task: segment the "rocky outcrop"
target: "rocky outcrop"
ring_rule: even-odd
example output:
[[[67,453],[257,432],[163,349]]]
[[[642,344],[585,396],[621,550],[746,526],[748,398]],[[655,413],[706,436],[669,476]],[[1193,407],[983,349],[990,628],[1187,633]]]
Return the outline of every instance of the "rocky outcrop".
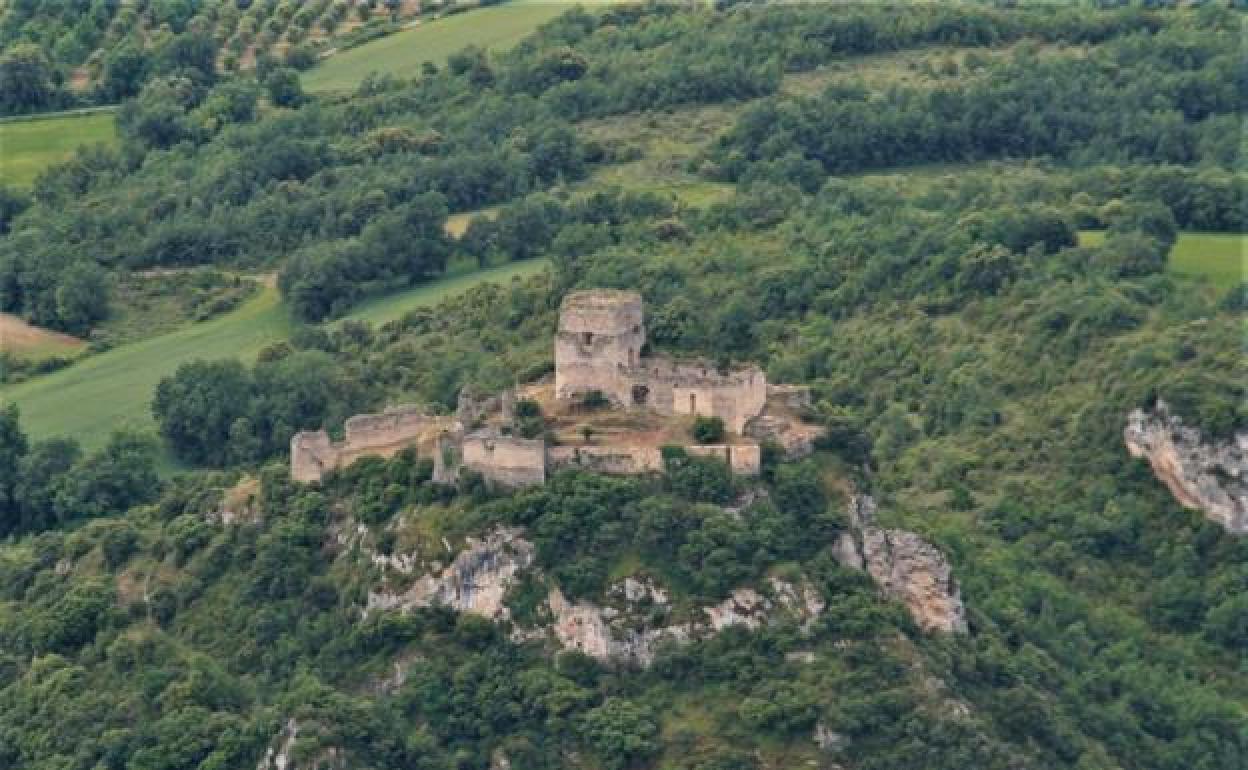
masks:
[[[496,620],[508,619],[509,612],[503,601],[508,590],[514,583],[519,573],[533,564],[533,545],[520,536],[518,530],[498,529],[482,539],[469,538],[466,549],[459,553],[451,564],[437,573],[424,575],[402,593],[369,592],[366,611],[445,606],[461,612],[469,612]]]
[[[628,578],[622,586],[613,587],[608,594],[628,599],[623,607],[601,606],[587,602],[569,602],[558,589],[552,589],[547,603],[554,619],[549,631],[561,647],[578,651],[607,663],[649,666],[664,643],[685,644],[735,626],[753,629],[786,618],[795,619],[807,629],[826,606],[813,586],[804,583],[799,585],[773,578],[769,582],[769,597],[752,588],[739,588],[721,602],[696,609],[691,620],[681,623],[655,624],[649,620],[655,615],[662,616],[668,607],[666,593],[652,584]]]
[[[869,496],[859,495],[852,499],[850,505],[851,531],[842,534],[833,549],[834,556],[845,566],[866,571],[885,594],[903,602],[920,628],[926,631],[963,632],[967,630],[964,607],[957,582],[945,557],[932,545],[914,533],[897,529],[885,529],[875,526],[874,516],[875,504]]]
[[[1233,534],[1248,534],[1248,433],[1238,433],[1233,440],[1219,442],[1205,441],[1198,429],[1184,425],[1179,417],[1171,414],[1166,404],[1160,399],[1152,411],[1136,410],[1130,413],[1124,432],[1124,439],[1128,452],[1133,456],[1147,459],[1156,477],[1167,486],[1177,501],[1186,507],[1203,511],[1206,516]]]
[[[257,766],[257,770],[345,770],[347,763],[345,752],[339,748],[331,747],[322,749],[313,756],[296,763],[295,748],[301,733],[310,733],[314,735],[319,732],[315,723],[312,730],[306,730],[295,718],[289,718],[268,749]]]
[[[551,622],[535,628],[516,628],[512,635],[518,642],[551,638],[560,648],[579,651],[601,661],[618,664],[649,666],[664,643],[684,644],[734,626],[754,629],[783,618],[792,618],[808,629],[826,606],[814,586],[772,578],[768,583],[766,595],[752,588],[740,588],[718,604],[696,608],[685,622],[665,622],[672,609],[668,593],[647,578],[628,577],[607,589],[608,605],[568,600],[556,585],[549,590],[544,609]],[[467,547],[445,568],[420,577],[406,591],[378,591],[369,593],[365,612],[442,606],[499,621],[511,619],[504,598],[522,572],[532,567],[535,548],[515,530],[501,528],[480,539],[469,538]]]

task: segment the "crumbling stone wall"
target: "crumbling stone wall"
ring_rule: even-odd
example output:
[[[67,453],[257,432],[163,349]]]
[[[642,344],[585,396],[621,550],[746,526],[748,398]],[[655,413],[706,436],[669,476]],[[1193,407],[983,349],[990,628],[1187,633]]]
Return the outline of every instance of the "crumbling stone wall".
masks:
[[[556,377],[556,398],[569,399],[597,389],[619,406],[628,405],[631,397],[631,384],[626,374],[639,360],[645,339],[642,300],[638,293],[612,290],[594,290],[569,293],[563,300],[555,343]]]
[[[547,459],[551,470],[569,467],[575,467],[604,473],[629,475],[662,471],[663,467],[662,455],[659,447],[610,445],[606,446],[586,445],[577,446],[559,446],[548,448]]]
[[[462,467],[478,472],[490,483],[513,488],[543,484],[545,480],[546,454],[544,441],[540,439],[527,439],[511,436],[504,436],[488,429],[464,436],[461,447],[461,459]]]
[[[408,405],[390,409],[381,414],[356,415],[344,423],[344,441],[335,443],[324,430],[299,432],[291,439],[291,471],[293,480],[304,482],[318,481],[329,471],[349,465],[361,456],[390,456],[407,447],[423,445],[427,449],[432,447],[437,435],[448,428],[450,423],[448,418],[426,414],[423,409]]]
[[[685,447],[686,452],[692,456],[705,457],[713,457],[723,460],[736,476],[757,476],[761,470],[761,447],[756,444],[739,444],[737,445],[693,445]]]
[[[645,340],[642,298],[635,292],[596,290],[569,293],[563,301],[555,344],[556,376],[556,398],[571,399],[593,390],[600,391],[617,406],[647,407],[661,414],[719,416],[731,432],[742,433],[748,421],[763,411],[768,392],[765,374],[758,366],[743,367],[722,373],[706,362],[677,362],[664,357],[640,357]]]

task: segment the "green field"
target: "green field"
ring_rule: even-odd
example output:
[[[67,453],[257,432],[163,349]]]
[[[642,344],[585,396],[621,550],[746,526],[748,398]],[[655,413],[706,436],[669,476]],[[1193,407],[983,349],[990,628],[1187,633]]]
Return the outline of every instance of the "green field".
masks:
[[[0,122],[0,183],[27,187],[44,168],[70,157],[79,146],[99,142],[111,142],[115,139],[114,116],[111,112],[67,113],[37,118]]]
[[[1169,256],[1168,269],[1174,274],[1207,278],[1217,289],[1227,289],[1237,286],[1248,278],[1248,236],[1237,234],[1186,232],[1180,234]],[[1104,241],[1105,231],[1080,231],[1078,235],[1080,246],[1094,246]]]
[[[274,288],[265,287],[258,295],[225,316],[89,357],[73,366],[30,381],[0,389],[0,401],[16,403],[21,411],[24,428],[36,440],[60,435],[73,437],[89,450],[101,446],[113,430],[125,427],[152,428],[149,403],[156,384],[189,360],[235,357],[251,360],[266,346],[288,336],[294,327]],[[545,260],[534,260],[452,276],[366,303],[347,317],[378,324],[395,319],[417,307],[426,306],[485,281],[504,281],[536,274],[546,266]]]
[[[418,74],[421,64],[429,60],[441,66],[449,55],[471,44],[496,51],[508,48],[532,32],[539,26],[572,7],[568,2],[518,1],[461,13],[437,20],[425,21],[416,27],[410,28],[334,55],[304,75],[303,84],[308,91],[330,91],[353,89],[372,71],[408,77]]]

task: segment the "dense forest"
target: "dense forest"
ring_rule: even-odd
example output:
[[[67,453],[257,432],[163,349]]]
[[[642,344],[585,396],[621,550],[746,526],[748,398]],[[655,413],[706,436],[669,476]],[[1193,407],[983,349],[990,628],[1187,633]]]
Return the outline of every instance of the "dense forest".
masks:
[[[109,289],[127,271],[195,265],[274,271],[291,314],[307,323],[252,361],[199,361],[182,367],[151,394],[159,436],[119,431],[101,451],[83,452],[72,440],[28,438],[16,408],[0,414],[0,769],[167,770],[254,767],[298,720],[297,767],[432,768],[550,767],[760,770],[778,767],[1220,769],[1248,764],[1248,542],[1181,506],[1121,441],[1127,412],[1162,400],[1211,441],[1248,428],[1242,340],[1248,296],[1167,270],[1180,231],[1244,232],[1240,121],[1248,97],[1239,12],[1212,3],[1194,9],[721,4],[713,9],[653,4],[569,11],[506,55],[468,49],[413,81],[372,77],[352,96],[280,100],[253,78],[152,77],[121,110],[122,146],[85,149],[0,208],[0,308],[55,328],[83,331],[111,312]],[[650,344],[667,352],[762,363],[770,380],[811,385],[814,419],[827,429],[812,457],[788,464],[769,453],[758,482],[735,481],[717,461],[670,457],[663,473],[631,479],[565,471],[540,488],[509,495],[465,476],[456,486],[433,483],[429,456],[363,460],[313,486],[290,482],[285,455],[291,434],[404,401],[450,412],[465,385],[487,393],[549,374],[557,306],[568,289],[633,288],[645,297]],[[533,619],[546,584],[581,600],[606,602],[613,582],[633,574],[657,580],[686,609],[779,575],[803,575],[827,605],[818,622],[731,629],[698,644],[663,648],[650,668],[614,667],[510,633]],[[522,528],[535,545],[537,571],[508,596],[510,625],[437,609],[363,613],[386,571],[377,555],[435,554],[499,526]],[[967,603],[967,634],[926,633],[866,577],[832,558],[850,490],[872,494],[884,524],[918,531],[949,557]],[[489,286],[386,325],[322,324],[368,296],[438,276],[453,260],[487,262],[549,257],[545,275]],[[682,172],[729,191],[709,204],[595,181],[652,147],[604,139],[592,127],[640,119],[683,149]],[[924,77],[886,83],[825,73],[935,46],[960,53]],[[713,107],[728,117],[716,136],[682,134],[680,116]],[[446,232],[447,216],[486,208],[457,236]],[[161,466],[161,444],[188,468],[174,476]],[[817,728],[839,736],[830,748],[815,745]]]

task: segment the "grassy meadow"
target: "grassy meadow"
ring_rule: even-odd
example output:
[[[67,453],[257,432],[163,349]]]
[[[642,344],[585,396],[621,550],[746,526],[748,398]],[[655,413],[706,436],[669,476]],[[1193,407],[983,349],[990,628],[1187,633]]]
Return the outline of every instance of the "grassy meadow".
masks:
[[[1174,274],[1207,279],[1219,290],[1229,290],[1248,278],[1248,236],[1240,234],[1185,232],[1180,234],[1169,255],[1168,270]],[[1080,231],[1079,236],[1080,245],[1093,246],[1103,241],[1106,234],[1102,231]]]
[[[70,157],[79,146],[102,142],[112,142],[115,137],[114,116],[111,110],[79,113],[64,113],[33,118],[0,122],[0,184],[29,186],[44,168]]]
[[[372,71],[408,77],[418,74],[421,63],[429,61],[441,66],[449,55],[471,44],[495,50],[509,48],[538,27],[571,7],[569,3],[526,0],[469,11],[431,21],[335,54],[303,75],[303,86],[310,91],[332,91],[353,89]]]
[[[155,427],[148,407],[156,384],[189,360],[237,357],[250,361],[266,346],[287,337],[295,328],[275,288],[267,286],[238,309],[224,316],[88,357],[77,364],[27,382],[0,388],[0,401],[16,403],[21,410],[24,427],[34,439],[71,435],[88,450],[101,446],[113,430],[126,427],[149,429]],[[503,281],[537,274],[547,265],[542,259],[481,270],[461,272],[427,284],[370,301],[346,317],[378,324],[398,318],[416,307],[427,306],[486,281]]]

